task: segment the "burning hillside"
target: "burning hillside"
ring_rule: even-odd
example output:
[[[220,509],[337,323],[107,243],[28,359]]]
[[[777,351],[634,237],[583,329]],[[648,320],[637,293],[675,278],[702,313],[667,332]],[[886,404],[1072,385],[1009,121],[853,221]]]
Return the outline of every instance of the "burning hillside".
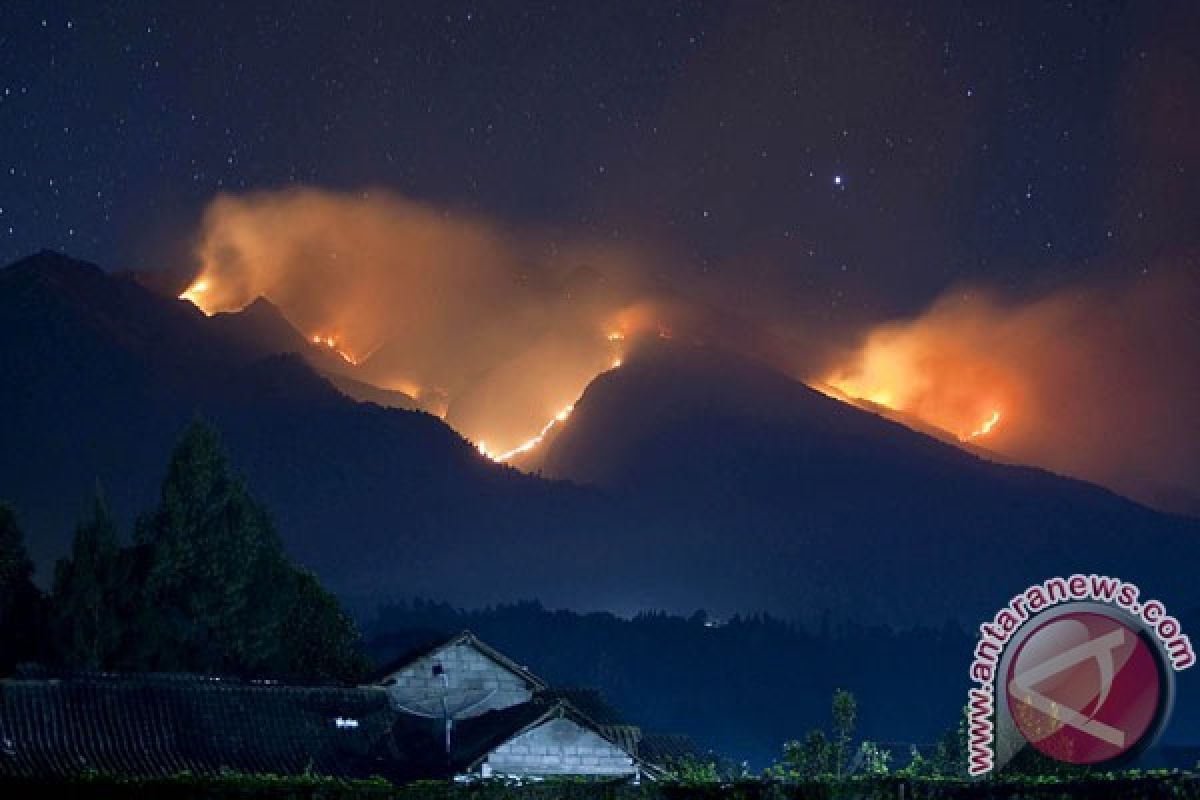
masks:
[[[1200,480],[1200,448],[1195,447],[1197,424],[1192,410],[1200,399],[1195,368],[1200,361],[1200,337],[1195,329],[1200,298],[1196,282],[1181,273],[1162,273],[1131,284],[1060,292],[1032,302],[1007,303],[978,292],[949,293],[919,317],[880,325],[867,332],[857,346],[814,377],[813,385],[831,387],[830,394],[883,407],[946,431],[964,443],[978,444],[1016,459],[1101,483],[1147,502],[1174,507],[1192,508]]]
[[[498,461],[534,448],[597,374],[620,365],[628,342],[650,324],[651,312],[612,279],[635,271],[631,253],[584,243],[544,241],[510,235],[481,220],[453,216],[389,195],[334,195],[310,190],[216,199],[206,215],[196,255],[203,268],[180,296],[209,313],[239,309],[261,295],[269,299],[315,344],[330,350],[355,369],[355,378],[413,396],[427,409],[441,416]]]
[[[237,309],[264,295],[315,344],[339,356],[356,380],[403,393],[443,418],[494,460],[509,461],[530,452],[566,421],[582,392],[598,374],[621,366],[641,338],[673,338],[756,356],[842,400],[890,411],[904,423],[1023,461],[1106,484],[1144,500],[1179,507],[1162,490],[1182,492],[1184,508],[1197,493],[1200,456],[1192,442],[1198,337],[1193,329],[1196,283],[1169,271],[1126,285],[1058,293],[1035,301],[1005,302],[975,290],[950,292],[919,317],[870,327],[853,348],[843,348],[838,332],[816,337],[800,320],[738,316],[647,290],[637,275],[653,274],[650,258],[639,252],[547,236],[515,234],[483,219],[453,215],[386,194],[338,195],[309,189],[216,199],[206,214],[197,249],[200,271],[181,295],[208,313]],[[826,353],[819,368],[810,353]]]

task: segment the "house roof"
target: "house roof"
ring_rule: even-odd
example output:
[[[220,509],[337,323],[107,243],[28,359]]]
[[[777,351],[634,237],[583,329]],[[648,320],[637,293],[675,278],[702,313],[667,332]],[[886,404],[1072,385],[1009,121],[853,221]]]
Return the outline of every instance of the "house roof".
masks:
[[[666,734],[646,733],[642,736],[639,746],[639,755],[646,761],[656,765],[665,766],[677,763],[683,759],[688,758],[704,759],[707,754],[689,736],[681,734]]]
[[[345,778],[389,777],[397,765],[390,734],[397,715],[391,708],[385,692],[377,688],[293,687],[188,675],[128,675],[96,674],[58,679],[0,681],[0,775],[37,777],[90,771],[152,777],[187,771],[203,775],[232,770],[253,773],[298,774],[308,771]]]
[[[89,772],[156,777],[187,771],[203,775],[231,770],[250,773],[299,774],[306,772],[349,778],[381,776],[396,780],[453,775],[473,768],[498,746],[554,718],[565,717],[617,746],[651,774],[663,750],[647,743],[636,726],[622,724],[620,715],[593,689],[539,690],[531,701],[454,722],[451,757],[446,757],[442,722],[394,710],[383,687],[303,687],[199,675],[90,673],[38,679],[20,678],[0,681],[0,776],[38,777]]]
[[[527,668],[482,641],[469,630],[465,630],[452,636],[429,641],[409,650],[376,670],[372,677],[372,682],[377,683],[423,658],[446,648],[461,644],[473,647],[480,653],[500,666],[520,676],[536,689],[547,689],[547,683]]]
[[[551,687],[537,691],[536,697],[546,703],[552,703],[560,700],[565,701],[599,725],[625,725],[629,724],[623,715],[597,689],[582,687]]]
[[[494,749],[504,743],[555,718],[565,718],[594,733],[628,754],[634,763],[640,763],[637,752],[624,746],[607,732],[604,726],[598,725],[563,699],[540,700],[536,699],[531,702],[492,712],[456,724],[454,728],[461,740],[461,750],[456,747],[455,756],[460,769],[469,770],[475,768]]]
[[[440,721],[401,713],[395,736],[402,762],[416,764],[439,765],[443,774],[457,774],[474,769],[496,748],[551,719],[566,718],[595,733],[628,753],[637,762],[637,755],[606,735],[603,729],[562,700],[547,701],[535,699],[529,702],[487,712],[478,716],[454,721],[450,757],[446,756],[444,734]]]

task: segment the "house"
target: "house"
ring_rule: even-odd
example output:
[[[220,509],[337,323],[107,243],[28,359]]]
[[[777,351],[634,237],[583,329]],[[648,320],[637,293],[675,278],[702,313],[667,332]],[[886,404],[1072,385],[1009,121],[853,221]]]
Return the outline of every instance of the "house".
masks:
[[[395,711],[423,720],[425,730],[441,733],[442,755],[449,770],[461,779],[495,776],[534,778],[571,775],[604,778],[653,778],[663,773],[661,767],[646,762],[638,753],[640,730],[621,721],[596,693],[579,690],[555,690],[524,666],[495,650],[466,631],[412,652],[379,671],[376,684],[386,689]]]
[[[185,771],[204,776],[231,771],[294,775],[308,772],[345,778],[380,776],[399,783],[422,778],[474,779],[501,776],[532,780],[566,776],[613,780],[657,779],[665,774],[664,765],[688,749],[682,738],[644,736],[640,728],[627,722],[594,690],[553,688],[525,667],[465,632],[417,650],[382,670],[371,683],[357,687],[305,687],[198,675],[28,672],[0,682],[0,778],[63,776],[93,772],[161,778]]]

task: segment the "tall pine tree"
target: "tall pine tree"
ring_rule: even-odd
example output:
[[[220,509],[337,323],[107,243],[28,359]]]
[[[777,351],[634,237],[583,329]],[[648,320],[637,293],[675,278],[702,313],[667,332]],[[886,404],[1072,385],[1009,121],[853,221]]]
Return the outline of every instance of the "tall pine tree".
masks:
[[[278,666],[279,674],[305,680],[355,682],[365,678],[370,668],[370,663],[358,648],[359,632],[350,617],[341,607],[335,596],[323,587],[313,573],[302,569],[294,569],[294,590],[283,628]]]
[[[70,668],[89,670],[110,669],[120,666],[124,657],[122,647],[132,600],[128,592],[128,559],[120,546],[116,525],[98,487],[89,517],[77,526],[70,557],[58,561],[54,581],[52,619],[53,644],[59,661]]]
[[[142,559],[142,625],[147,638],[138,661],[143,668],[260,674],[276,666],[284,619],[291,602],[291,571],[266,511],[253,500],[242,481],[233,473],[215,430],[197,421],[187,429],[171,457],[157,510],[139,521],[138,536]]]
[[[39,658],[44,652],[44,626],[45,609],[42,595],[33,582],[33,565],[24,546],[24,538],[14,511],[8,505],[0,504],[0,673],[6,673],[19,662]]]
[[[139,520],[137,540],[130,557],[139,610],[131,668],[268,675],[297,679],[353,682],[362,676],[368,665],[358,648],[359,633],[334,596],[322,587],[314,575],[293,565],[285,555],[267,512],[252,498],[243,482],[234,474],[215,430],[198,421],[187,429],[171,457],[157,510]]]

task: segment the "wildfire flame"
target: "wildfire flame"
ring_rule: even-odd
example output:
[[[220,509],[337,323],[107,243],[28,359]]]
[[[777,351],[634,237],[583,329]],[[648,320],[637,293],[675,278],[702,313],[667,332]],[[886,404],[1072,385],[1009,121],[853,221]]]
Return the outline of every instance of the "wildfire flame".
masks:
[[[199,308],[206,314],[211,315],[211,312],[204,307],[201,296],[211,288],[211,283],[207,278],[201,277],[193,282],[186,290],[179,295],[179,299],[187,300]]]
[[[490,452],[485,442],[481,441],[476,445],[480,453],[496,462],[505,462],[516,456],[527,452],[539,445],[554,427],[567,420],[575,406],[571,403],[559,411],[535,436],[531,437],[512,449],[498,454]]]
[[[964,441],[972,440],[989,434],[1001,420],[1002,416],[1000,410],[994,410],[990,416],[975,430],[963,437]]]
[[[827,394],[851,403],[864,402],[909,416],[947,432],[963,443],[991,436],[1019,400],[1018,384],[1010,373],[995,363],[986,349],[970,346],[971,342],[939,330],[914,327],[884,326],[871,333],[857,354],[812,385],[829,388]]]
[[[348,363],[352,365],[357,365],[360,361],[340,347],[337,338],[332,336],[326,335],[315,334],[311,337],[311,341],[315,344],[323,346],[331,350]]]

